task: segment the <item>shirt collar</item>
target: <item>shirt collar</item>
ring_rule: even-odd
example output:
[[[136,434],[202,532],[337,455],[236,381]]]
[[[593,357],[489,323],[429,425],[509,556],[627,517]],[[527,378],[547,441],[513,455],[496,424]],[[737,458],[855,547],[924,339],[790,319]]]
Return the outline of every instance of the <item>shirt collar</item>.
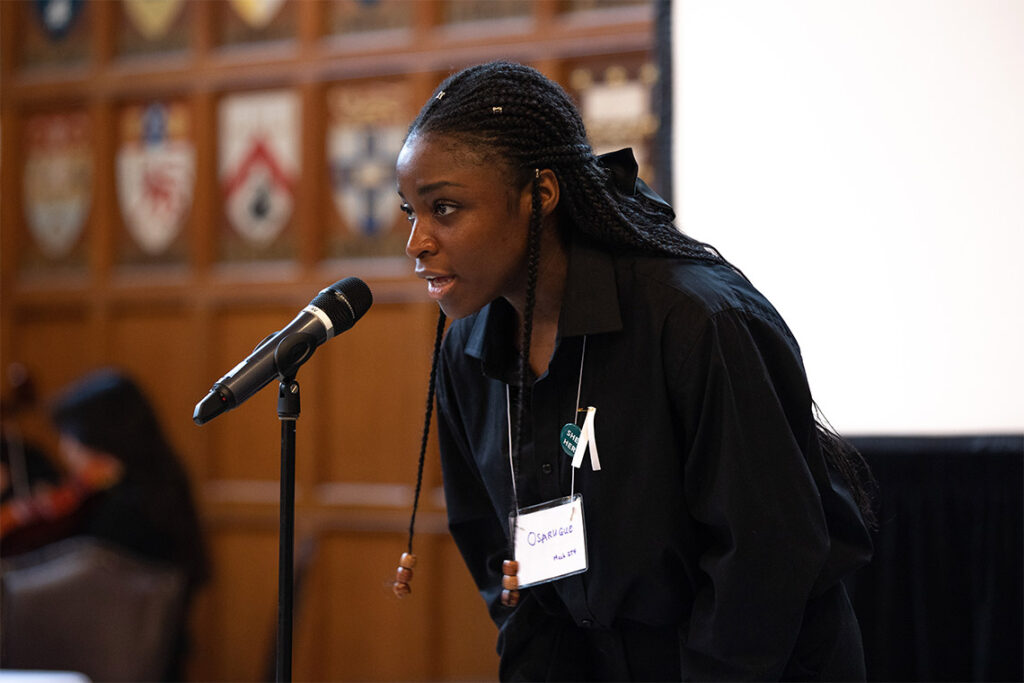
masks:
[[[574,236],[570,243],[566,287],[559,320],[559,338],[611,332],[622,330],[614,257],[607,249],[579,236]],[[512,337],[515,329],[515,314],[510,304],[502,298],[487,305],[475,316],[465,349],[467,354],[483,361],[486,374],[494,376],[499,375],[498,368],[507,368],[511,358],[514,365],[515,354]]]
[[[570,248],[566,287],[559,320],[559,337],[569,337],[618,331],[622,329],[614,257],[608,249],[582,237],[574,236]]]

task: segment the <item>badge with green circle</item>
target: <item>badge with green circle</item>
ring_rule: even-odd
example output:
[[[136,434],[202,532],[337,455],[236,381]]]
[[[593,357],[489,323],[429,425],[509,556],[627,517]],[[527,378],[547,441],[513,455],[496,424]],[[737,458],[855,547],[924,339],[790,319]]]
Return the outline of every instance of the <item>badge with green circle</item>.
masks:
[[[568,423],[561,429],[560,441],[562,450],[571,457],[575,455],[581,434],[581,428],[572,423]]]

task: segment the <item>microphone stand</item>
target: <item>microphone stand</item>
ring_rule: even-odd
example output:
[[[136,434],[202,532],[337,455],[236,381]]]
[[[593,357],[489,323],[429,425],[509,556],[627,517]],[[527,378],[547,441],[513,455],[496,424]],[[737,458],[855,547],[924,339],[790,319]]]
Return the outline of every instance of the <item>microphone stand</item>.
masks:
[[[275,351],[275,365],[280,377],[277,411],[281,426],[281,464],[278,609],[276,679],[277,683],[291,683],[294,581],[294,542],[295,466],[296,423],[300,413],[300,387],[295,378],[299,366],[307,360],[315,349],[315,343],[308,334],[300,333],[283,338]]]
[[[276,682],[281,683],[291,682],[291,666],[294,578],[294,506],[296,423],[300,410],[299,384],[293,376],[282,378],[279,385],[278,414],[281,425],[281,467],[278,610]]]

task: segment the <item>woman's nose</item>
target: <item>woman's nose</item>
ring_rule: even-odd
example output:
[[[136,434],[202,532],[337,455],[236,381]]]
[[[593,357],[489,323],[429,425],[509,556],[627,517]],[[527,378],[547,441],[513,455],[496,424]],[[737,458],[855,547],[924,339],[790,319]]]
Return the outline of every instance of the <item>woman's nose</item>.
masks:
[[[406,254],[411,259],[417,259],[430,254],[436,251],[436,244],[427,232],[420,224],[418,220],[413,222],[410,232],[406,247]]]

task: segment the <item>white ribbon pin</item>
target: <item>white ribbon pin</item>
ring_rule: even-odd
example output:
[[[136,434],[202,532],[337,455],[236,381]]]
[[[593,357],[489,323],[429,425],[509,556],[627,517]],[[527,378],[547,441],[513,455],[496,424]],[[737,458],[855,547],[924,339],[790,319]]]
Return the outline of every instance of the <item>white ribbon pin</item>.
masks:
[[[581,467],[583,458],[585,451],[589,448],[591,456],[591,466],[594,471],[600,470],[600,464],[596,442],[596,437],[594,429],[594,423],[596,415],[596,408],[591,406],[586,409],[587,415],[581,430],[580,440],[576,448],[572,462],[572,466],[577,469]]]

